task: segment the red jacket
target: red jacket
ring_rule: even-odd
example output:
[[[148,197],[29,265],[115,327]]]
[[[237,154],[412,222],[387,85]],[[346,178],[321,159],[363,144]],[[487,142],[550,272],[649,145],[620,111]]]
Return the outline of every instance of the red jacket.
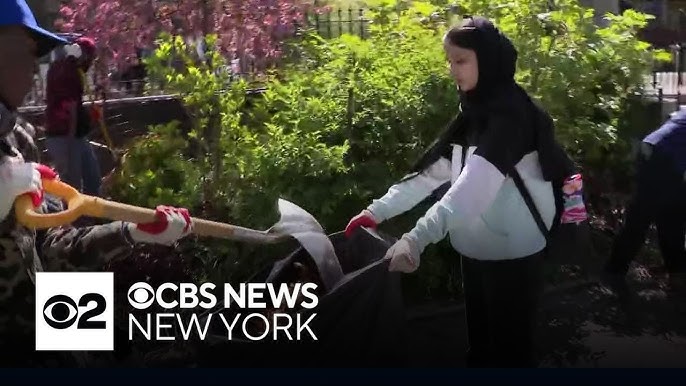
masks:
[[[47,75],[46,95],[47,103],[45,116],[46,120],[46,133],[49,135],[65,135],[69,134],[71,122],[71,108],[75,103],[77,107],[77,112],[82,109],[83,96],[84,90],[77,63],[73,57],[68,57],[54,62],[50,66]]]

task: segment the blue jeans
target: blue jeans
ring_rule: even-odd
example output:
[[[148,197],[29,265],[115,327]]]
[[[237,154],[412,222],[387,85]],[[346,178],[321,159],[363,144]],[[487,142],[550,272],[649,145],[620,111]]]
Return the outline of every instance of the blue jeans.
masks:
[[[102,178],[98,160],[89,141],[85,138],[81,138],[66,136],[46,137],[46,147],[53,165],[59,174],[61,180],[85,194],[96,196],[100,195],[101,180]]]

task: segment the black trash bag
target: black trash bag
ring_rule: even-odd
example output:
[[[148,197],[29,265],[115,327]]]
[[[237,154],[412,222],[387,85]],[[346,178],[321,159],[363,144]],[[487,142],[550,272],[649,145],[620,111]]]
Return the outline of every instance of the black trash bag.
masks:
[[[314,311],[316,315],[309,325],[318,339],[314,342],[306,332],[300,341],[284,339],[283,331],[277,341],[267,338],[256,342],[235,334],[239,328],[234,328],[234,336],[229,340],[223,323],[213,323],[206,339],[196,349],[199,367],[311,366],[352,367],[404,366],[406,358],[404,332],[405,314],[399,273],[388,271],[388,261],[382,258],[395,240],[381,236],[373,230],[360,228],[348,240],[342,232],[328,236],[334,247],[344,275],[332,288],[319,295],[319,305],[312,310],[303,309],[286,311],[293,315],[299,314],[304,323]],[[296,266],[302,265],[316,269],[308,253],[301,246],[295,252],[255,275],[249,282],[292,282],[295,278]],[[221,312],[228,322],[232,321],[236,312],[249,313],[265,310],[233,310],[221,304],[209,311],[216,319]]]

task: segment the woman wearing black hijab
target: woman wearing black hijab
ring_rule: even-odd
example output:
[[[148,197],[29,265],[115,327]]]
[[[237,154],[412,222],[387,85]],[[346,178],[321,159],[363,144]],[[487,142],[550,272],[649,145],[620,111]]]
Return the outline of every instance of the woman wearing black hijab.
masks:
[[[539,274],[546,241],[511,177],[513,167],[519,172],[548,229],[552,226],[556,210],[551,180],[563,177],[566,170],[556,165],[551,155],[556,153],[550,117],[533,103],[526,93],[514,80],[517,52],[510,40],[485,18],[470,17],[444,35],[444,48],[460,97],[460,113],[420,160],[412,173],[390,188],[387,193],[350,221],[346,230],[349,235],[357,226],[375,227],[378,223],[409,210],[445,184],[450,184],[449,190],[387,253],[391,271],[413,272],[419,266],[420,254],[428,244],[438,242],[449,234],[452,246],[462,257],[462,271],[469,341],[468,366],[535,366],[533,336],[540,286]]]

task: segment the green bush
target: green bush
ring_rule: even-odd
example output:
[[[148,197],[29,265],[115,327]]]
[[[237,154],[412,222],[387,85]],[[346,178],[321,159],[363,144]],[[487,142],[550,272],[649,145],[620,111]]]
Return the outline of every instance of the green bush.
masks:
[[[301,60],[285,69],[273,78],[263,98],[252,111],[253,121],[267,127],[278,127],[287,132],[320,133],[327,145],[346,144],[350,147],[344,155],[348,171],[335,175],[329,180],[321,177],[304,185],[294,184],[292,179],[279,178],[272,183],[283,186],[277,191],[293,192],[293,196],[320,206],[311,208],[326,227],[332,229],[341,229],[345,224],[344,220],[358,211],[373,198],[377,197],[394,181],[403,175],[427,144],[456,112],[456,92],[447,77],[435,69],[443,69],[445,65],[436,31],[424,28],[408,18],[405,26],[395,27],[384,25],[373,28],[372,39],[365,40],[349,35],[326,41],[312,34],[301,44]],[[316,201],[306,195],[320,194]]]
[[[115,176],[115,180],[108,193],[120,201],[153,208],[159,205],[172,205],[190,208],[197,208],[201,206],[201,196],[195,193],[197,189],[197,182],[201,178],[200,170],[196,165],[190,162],[185,154],[190,143],[180,135],[179,125],[176,121],[166,125],[158,125],[150,128],[150,132],[135,143],[132,147],[128,149],[121,167]]]
[[[273,125],[290,132],[294,130],[316,133],[322,132],[326,145],[346,143],[350,147],[344,155],[347,171],[307,181],[301,177],[285,178],[277,177],[270,186],[281,186],[276,192],[285,193],[314,214],[328,231],[341,231],[349,219],[376,198],[384,194],[388,187],[404,175],[426,147],[457,112],[457,96],[454,86],[447,76],[446,65],[440,42],[442,32],[438,26],[423,25],[420,21],[422,17],[409,12],[396,24],[382,21],[393,16],[387,7],[372,15],[371,36],[364,40],[351,35],[325,40],[314,34],[305,36],[298,46],[300,60],[287,66],[272,78],[264,98],[251,110],[252,121],[264,126]],[[430,248],[417,279],[409,278],[408,291],[418,297],[439,289],[444,290],[443,273],[451,269],[442,267],[455,263],[450,255],[440,258]],[[381,228],[396,237],[407,231],[422,211],[419,207],[406,215],[390,221]]]
[[[211,52],[205,62],[196,61],[193,51],[180,37],[163,36],[154,55],[147,60],[149,74],[153,82],[164,85],[166,91],[180,94],[191,118],[192,126],[189,132],[181,132],[177,122],[151,128],[151,132],[139,140],[128,150],[122,165],[114,176],[110,190],[113,199],[133,204],[151,207],[161,204],[181,206],[191,209],[194,216],[264,230],[277,220],[276,199],[301,193],[306,196],[317,189],[307,190],[316,180],[321,184],[332,175],[347,171],[342,159],[347,149],[346,143],[328,146],[321,142],[322,132],[305,131],[295,127],[283,127],[266,122],[261,125],[246,126],[245,108],[246,82],[230,79],[228,74],[221,71],[225,64],[219,53]],[[276,253],[283,255],[284,248],[264,248],[219,240],[190,240],[188,253],[196,257],[197,280],[211,280],[219,282],[244,279]],[[292,191],[282,188],[292,180]],[[207,45],[212,47],[214,38],[210,37]]]

